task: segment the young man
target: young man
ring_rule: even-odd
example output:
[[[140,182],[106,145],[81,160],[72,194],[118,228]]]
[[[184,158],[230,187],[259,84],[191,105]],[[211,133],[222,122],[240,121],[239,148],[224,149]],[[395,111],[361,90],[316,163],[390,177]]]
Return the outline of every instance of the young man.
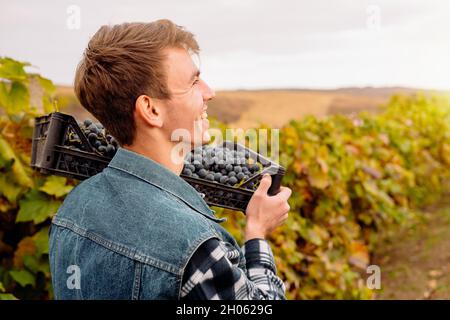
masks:
[[[201,78],[199,71],[191,58],[192,53],[198,54],[199,48],[192,34],[168,20],[160,20],[150,23],[126,23],[119,25],[101,27],[90,41],[76,72],[75,91],[82,105],[97,118],[122,146],[104,171],[79,184],[67,197],[54,218],[50,235],[50,261],[55,299],[285,299],[284,283],[277,277],[273,256],[265,237],[287,219],[289,208],[287,201],[292,191],[284,186],[276,196],[266,195],[271,183],[271,176],[264,177],[246,209],[245,246],[241,249],[233,238],[220,224],[223,220],[216,217],[198,193],[180,177],[183,165],[172,158],[172,151],[178,142],[172,141],[172,133],[178,129],[187,130],[193,137],[195,130],[200,131],[200,141],[188,141],[189,145],[208,142],[207,102],[216,95]]]

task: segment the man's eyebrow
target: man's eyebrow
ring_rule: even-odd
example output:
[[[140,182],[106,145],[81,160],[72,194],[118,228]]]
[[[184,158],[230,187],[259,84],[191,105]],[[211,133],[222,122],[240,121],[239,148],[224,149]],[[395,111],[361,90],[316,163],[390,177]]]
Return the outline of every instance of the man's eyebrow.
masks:
[[[190,82],[192,82],[195,78],[200,76],[201,73],[200,70],[196,69],[192,75],[190,79]]]

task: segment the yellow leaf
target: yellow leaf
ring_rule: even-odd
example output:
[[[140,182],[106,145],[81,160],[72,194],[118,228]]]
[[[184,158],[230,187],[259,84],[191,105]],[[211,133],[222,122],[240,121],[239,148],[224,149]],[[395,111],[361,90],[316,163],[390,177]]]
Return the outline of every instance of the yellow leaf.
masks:
[[[319,169],[310,169],[308,175],[308,180],[311,185],[312,186],[319,189],[324,189],[329,186],[329,181],[328,174]]]
[[[61,197],[67,194],[72,190],[73,186],[69,185],[66,185],[67,179],[63,177],[55,176],[50,176],[39,190],[44,192],[50,195],[53,195],[57,197]]]
[[[17,250],[15,252],[13,262],[15,267],[19,268],[23,267],[23,258],[26,256],[34,255],[36,252],[36,246],[34,240],[30,237],[25,237],[19,242]]]
[[[367,247],[362,243],[354,241],[350,244],[350,249],[349,247],[350,252],[349,263],[355,266],[364,270],[366,269],[369,263],[369,255]]]

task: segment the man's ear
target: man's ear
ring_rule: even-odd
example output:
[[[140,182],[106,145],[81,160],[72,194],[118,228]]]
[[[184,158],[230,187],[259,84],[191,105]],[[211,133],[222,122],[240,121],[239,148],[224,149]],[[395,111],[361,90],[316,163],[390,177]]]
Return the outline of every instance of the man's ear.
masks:
[[[136,100],[135,105],[135,109],[136,115],[142,121],[150,126],[155,127],[161,128],[163,124],[163,117],[161,105],[157,104],[157,100],[150,97],[146,95],[140,95]]]

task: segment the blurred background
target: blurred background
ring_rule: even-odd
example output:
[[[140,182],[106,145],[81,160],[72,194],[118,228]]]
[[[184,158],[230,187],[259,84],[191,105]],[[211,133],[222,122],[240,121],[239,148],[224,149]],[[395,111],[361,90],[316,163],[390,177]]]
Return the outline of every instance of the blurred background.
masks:
[[[319,115],[352,112],[362,108],[371,110],[388,100],[393,93],[410,93],[419,90],[450,90],[450,67],[449,18],[450,4],[446,1],[357,1],[341,0],[336,2],[324,1],[233,1],[131,1],[43,1],[36,3],[18,0],[4,5],[0,14],[0,51],[3,55],[30,62],[43,74],[57,84],[59,95],[70,95],[75,69],[90,38],[102,24],[113,24],[128,21],[151,21],[166,17],[194,33],[201,47],[201,69],[204,80],[219,93],[209,109],[211,114],[240,127],[254,126],[258,121],[280,126],[293,117],[309,114]],[[270,111],[277,107],[276,114]]]
[[[201,49],[200,66],[202,77],[216,92],[216,98],[209,103],[208,113],[219,128],[276,128],[281,130],[282,163],[289,170],[284,183],[294,190],[289,223],[271,239],[281,275],[285,281],[290,299],[450,299],[450,210],[448,180],[450,176],[450,41],[450,2],[442,0],[303,1],[248,0],[86,1],[17,1],[2,2],[0,14],[0,113],[2,117],[0,143],[0,298],[52,299],[45,233],[51,217],[65,196],[77,182],[61,178],[41,176],[29,168],[33,117],[57,109],[81,119],[92,118],[81,106],[74,95],[72,86],[75,69],[90,38],[102,25],[134,21],[144,22],[167,18],[194,33]],[[243,222],[241,214],[218,209],[219,213],[229,216],[228,227],[240,241]],[[381,269],[381,286],[370,286],[370,264]]]

